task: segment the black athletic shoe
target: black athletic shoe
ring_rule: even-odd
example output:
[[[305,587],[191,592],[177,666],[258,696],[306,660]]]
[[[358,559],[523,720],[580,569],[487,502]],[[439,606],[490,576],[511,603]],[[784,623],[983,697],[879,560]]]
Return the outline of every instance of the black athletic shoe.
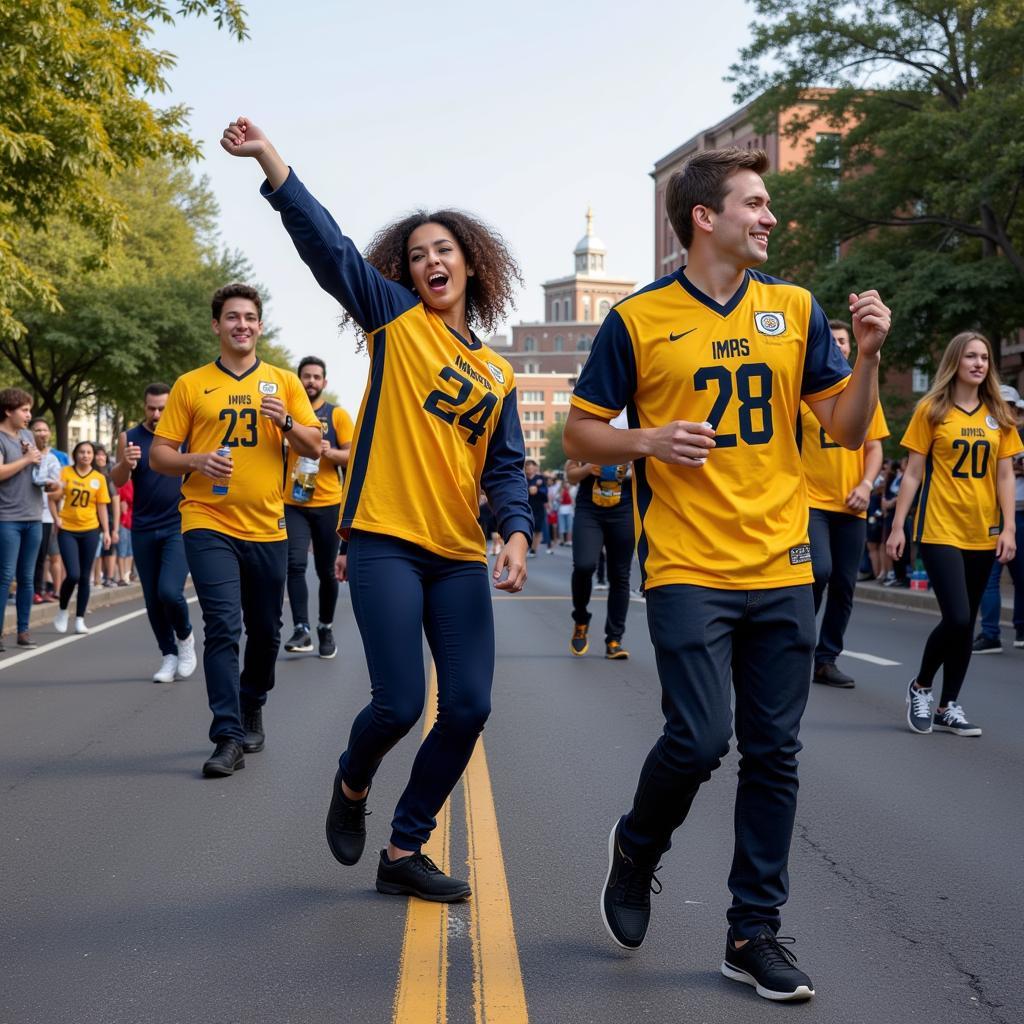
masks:
[[[242,746],[234,739],[222,739],[217,741],[214,753],[204,764],[202,770],[204,777],[219,777],[232,775],[235,771],[243,769],[245,765]]]
[[[931,706],[934,698],[931,689],[917,689],[915,679],[909,683],[906,700],[907,708],[906,719],[909,730],[916,734],[931,734],[933,727],[933,723]]]
[[[968,721],[961,705],[951,701],[943,711],[936,711],[933,721],[933,728],[938,731],[946,732],[967,737],[974,737],[982,735],[982,729]]]
[[[787,947],[796,940],[789,938],[779,938],[765,926],[756,938],[750,940],[739,950],[733,945],[731,928],[727,940],[725,957],[721,965],[721,973],[728,978],[753,986],[758,995],[773,1001],[800,1001],[812,998],[815,994],[811,979],[796,967],[796,956]]]
[[[834,663],[821,663],[816,667],[813,677],[813,682],[837,688],[854,688],[855,680],[838,669]]]
[[[245,731],[245,737],[242,743],[242,750],[246,753],[253,753],[263,751],[265,743],[265,734],[262,721],[262,708],[258,706],[252,709],[242,711],[242,724]]]
[[[972,653],[976,655],[993,654],[999,654],[1003,653],[1003,649],[1001,641],[998,637],[994,638],[980,634],[974,641],[972,647]]]
[[[621,852],[617,839],[619,821],[611,829],[608,842],[609,868],[601,898],[601,915],[607,931],[617,944],[628,949],[637,949],[643,943],[650,920],[650,895],[661,893],[662,887],[655,873],[660,866],[638,864]]]
[[[616,640],[606,641],[606,649],[605,658],[610,660],[629,659],[629,653],[622,645],[620,641]]]
[[[1020,627],[1017,627],[1015,631],[1014,648],[1024,648],[1024,626]]]
[[[575,624],[574,631],[570,643],[570,651],[575,656],[584,656],[589,648],[588,631],[588,626],[583,624]]]
[[[307,652],[311,652],[313,649],[311,634],[308,626],[302,625],[297,625],[291,637],[285,642],[284,647],[285,651],[290,653]]]
[[[323,659],[331,659],[335,657],[337,653],[337,648],[331,627],[327,626],[318,626],[317,630],[319,645],[318,656]]]
[[[358,862],[365,848],[366,836],[365,817],[369,815],[366,798],[354,802],[345,797],[341,789],[342,781],[340,769],[336,775],[333,783],[332,796],[326,821],[326,835],[329,847],[336,860],[343,865],[352,866]]]
[[[464,900],[472,894],[469,884],[444,874],[427,855],[420,852],[392,861],[388,859],[386,850],[381,850],[375,887],[379,893],[391,895],[410,895],[427,901],[448,903]]]

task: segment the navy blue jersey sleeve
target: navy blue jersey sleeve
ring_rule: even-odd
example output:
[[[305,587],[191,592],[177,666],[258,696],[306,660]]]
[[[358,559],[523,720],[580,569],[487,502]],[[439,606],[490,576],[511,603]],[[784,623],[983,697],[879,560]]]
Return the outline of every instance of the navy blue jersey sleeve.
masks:
[[[850,367],[832,334],[825,312],[813,297],[805,351],[804,366],[800,395],[815,395],[828,389],[851,374]]]
[[[591,352],[578,379],[573,395],[589,405],[608,411],[614,416],[626,406],[635,393],[637,384],[637,371],[632,339],[626,326],[617,310],[612,309],[605,319],[598,332]]]
[[[365,260],[355,245],[341,230],[331,215],[309,192],[291,170],[286,181],[274,191],[265,180],[259,191],[281,215],[282,221],[302,259],[309,267],[320,286],[337,300],[365,332],[371,333],[419,303],[419,299],[403,286],[385,277]]]
[[[525,458],[525,446],[518,414],[516,391],[514,387],[504,399],[499,419],[491,437],[481,479],[481,484],[497,521],[500,535],[506,542],[513,533],[520,532],[533,539],[533,517],[528,500],[527,484],[523,469]]]

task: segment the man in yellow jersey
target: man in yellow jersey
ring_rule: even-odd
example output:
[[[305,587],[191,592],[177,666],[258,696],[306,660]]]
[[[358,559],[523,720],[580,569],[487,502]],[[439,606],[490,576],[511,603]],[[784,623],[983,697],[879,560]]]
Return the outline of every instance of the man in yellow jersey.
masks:
[[[787,862],[796,803],[798,730],[810,683],[814,625],[806,492],[794,433],[802,396],[834,439],[851,449],[862,445],[875,406],[880,348],[889,328],[889,312],[875,291],[849,295],[859,357],[852,375],[829,331],[827,319],[808,291],[751,270],[767,260],[768,238],[776,222],[761,175],[769,165],[764,152],[732,149],[701,152],[670,179],[666,195],[668,216],[689,257],[687,265],[621,301],[605,319],[577,384],[563,438],[568,457],[604,465],[634,462],[636,536],[650,630],[656,652],[666,725],[642,769],[632,809],[613,826],[609,838],[609,867],[600,905],[605,926],[618,945],[636,949],[646,936],[655,871],[698,791],[728,751],[732,723],[730,690],[736,693],[735,727],[741,756],[735,812],[736,841],[729,883],[733,896],[723,973],[774,1000],[804,1000],[815,993],[810,980],[776,937],[788,887]],[[608,423],[625,406],[630,429],[617,430]]]
[[[244,766],[244,754],[260,751],[265,743],[261,709],[274,682],[274,666],[278,651],[287,557],[283,491],[286,463],[285,440],[300,456],[319,456],[322,431],[304,390],[294,373],[262,362],[256,355],[256,343],[263,330],[261,298],[256,290],[241,283],[219,288],[212,300],[212,331],[219,338],[220,356],[213,362],[183,375],[173,386],[150,449],[150,466],[158,472],[183,477],[181,511],[186,557],[204,617],[204,669],[213,721],[209,732],[216,750],[203,766],[204,776],[225,776]],[[239,644],[243,620],[246,633],[245,663],[239,676]]]
[[[798,439],[809,498],[809,534],[812,558],[814,607],[817,614],[827,588],[827,598],[814,658],[813,682],[839,688],[854,688],[855,680],[836,666],[852,609],[857,573],[865,548],[867,505],[883,460],[882,440],[889,435],[881,404],[877,407],[863,447],[853,451],[842,447],[831,439],[806,404],[801,402]],[[844,357],[849,360],[851,352],[851,328],[845,321],[829,320],[829,326]]]
[[[326,385],[326,367],[323,359],[307,355],[298,365],[298,375],[320,424],[322,435],[319,463],[312,478],[295,470],[304,468],[295,453],[289,450],[285,498],[285,514],[288,537],[288,594],[295,631],[283,647],[290,652],[307,652],[313,650],[308,609],[308,590],[305,577],[309,548],[312,543],[315,567],[319,583],[318,656],[325,659],[334,658],[337,650],[332,628],[338,593],[338,582],[335,576],[335,561],[339,548],[338,526],[342,491],[341,471],[347,467],[354,430],[352,419],[344,409],[327,401],[322,395]]]

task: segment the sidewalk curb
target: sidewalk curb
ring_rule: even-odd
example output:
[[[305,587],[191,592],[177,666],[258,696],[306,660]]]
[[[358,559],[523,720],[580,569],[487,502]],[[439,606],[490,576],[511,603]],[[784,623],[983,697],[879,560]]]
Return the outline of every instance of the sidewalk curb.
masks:
[[[868,582],[858,582],[854,594],[854,599],[863,602],[939,614],[938,604],[933,591],[916,591],[906,588],[886,587]],[[1000,621],[1003,626],[1012,626],[1012,599],[1002,597]]]

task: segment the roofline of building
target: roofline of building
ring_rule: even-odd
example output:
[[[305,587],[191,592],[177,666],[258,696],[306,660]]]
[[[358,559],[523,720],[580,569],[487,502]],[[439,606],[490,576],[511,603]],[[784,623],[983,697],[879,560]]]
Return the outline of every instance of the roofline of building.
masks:
[[[581,282],[598,284],[619,285],[627,284],[635,287],[636,282],[628,279],[618,279],[605,276],[575,275],[575,274],[555,279],[551,279],[542,283],[543,288],[556,285],[560,285],[573,282]]]
[[[513,330],[522,327],[551,327],[555,328],[578,327],[587,327],[596,329],[600,327],[600,323],[592,321],[537,321],[535,322],[523,322],[513,325]]]
[[[745,116],[760,97],[758,97],[732,112],[716,124],[704,129],[692,136],[668,154],[655,161],[653,170],[648,173],[653,178],[667,165],[677,161],[684,153],[698,145],[703,137],[710,134],[715,134],[743,120]]]

